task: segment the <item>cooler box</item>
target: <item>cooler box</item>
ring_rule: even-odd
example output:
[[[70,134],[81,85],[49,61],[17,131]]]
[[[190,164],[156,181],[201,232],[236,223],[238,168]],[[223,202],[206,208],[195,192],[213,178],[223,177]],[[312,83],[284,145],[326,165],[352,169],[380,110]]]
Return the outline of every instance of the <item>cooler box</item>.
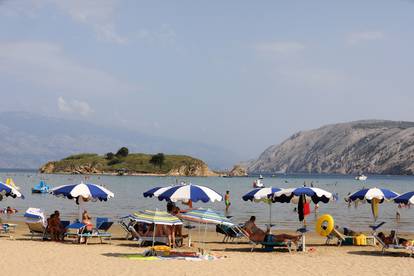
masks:
[[[359,235],[354,237],[354,245],[361,246],[367,245],[367,240],[365,235],[361,234]]]

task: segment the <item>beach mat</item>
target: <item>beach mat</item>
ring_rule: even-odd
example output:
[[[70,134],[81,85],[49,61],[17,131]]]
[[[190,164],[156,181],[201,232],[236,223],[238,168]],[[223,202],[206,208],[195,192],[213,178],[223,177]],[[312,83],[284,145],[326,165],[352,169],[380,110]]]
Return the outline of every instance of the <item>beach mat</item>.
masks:
[[[155,256],[144,256],[141,254],[132,254],[130,255],[125,255],[126,258],[133,260],[151,261],[156,261],[160,260],[160,258]]]

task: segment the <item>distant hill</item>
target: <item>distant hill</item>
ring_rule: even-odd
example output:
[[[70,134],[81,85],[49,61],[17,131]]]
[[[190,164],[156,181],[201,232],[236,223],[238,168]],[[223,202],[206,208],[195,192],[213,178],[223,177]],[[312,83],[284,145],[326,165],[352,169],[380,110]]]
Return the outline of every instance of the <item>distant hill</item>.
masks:
[[[119,127],[105,127],[82,121],[60,119],[22,112],[2,112],[0,116],[0,168],[37,168],[50,160],[58,160],[72,154],[83,152],[93,152],[102,154],[124,146],[128,147],[132,152],[155,153],[160,152],[189,155],[204,160],[211,168],[218,169],[228,167],[238,161],[238,156],[232,152],[217,146],[174,139],[152,136]]]
[[[353,122],[328,125],[314,130],[304,131],[295,134],[280,144],[271,146],[264,151],[257,159],[249,164],[248,171],[253,172],[273,173],[280,172],[341,173],[406,174],[414,174],[414,122],[371,120]]]
[[[163,164],[159,166],[150,162],[152,155],[146,154],[130,154],[126,157],[114,156],[110,158],[102,155],[87,153],[69,156],[59,161],[52,161],[45,164],[40,168],[40,172],[45,173],[57,173],[80,174],[100,174],[104,173],[109,174],[158,174],[176,176],[215,176],[216,174],[210,171],[206,164],[200,160],[189,156],[179,155],[165,155]]]

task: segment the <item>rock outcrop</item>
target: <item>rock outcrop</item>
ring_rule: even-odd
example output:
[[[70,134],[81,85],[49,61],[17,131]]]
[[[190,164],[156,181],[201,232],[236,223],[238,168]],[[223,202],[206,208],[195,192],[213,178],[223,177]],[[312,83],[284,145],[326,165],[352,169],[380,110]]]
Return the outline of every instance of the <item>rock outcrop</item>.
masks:
[[[205,163],[201,162],[196,162],[198,163],[191,163],[179,166],[180,167],[172,169],[166,174],[169,176],[217,176],[219,175],[211,171]]]
[[[235,165],[231,171],[230,171],[228,175],[234,177],[241,177],[248,176],[246,168],[240,165]]]
[[[395,174],[410,175],[414,173],[414,122],[368,120],[329,125],[313,130],[300,132],[295,134],[280,144],[271,146],[262,153],[257,160],[251,163],[248,169],[249,172],[275,173],[280,172],[332,173],[353,174],[357,173],[388,174]]]

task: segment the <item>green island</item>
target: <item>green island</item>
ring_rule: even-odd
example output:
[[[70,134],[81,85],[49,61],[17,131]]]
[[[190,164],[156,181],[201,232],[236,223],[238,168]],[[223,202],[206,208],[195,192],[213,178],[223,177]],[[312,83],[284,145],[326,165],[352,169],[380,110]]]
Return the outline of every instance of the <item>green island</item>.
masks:
[[[208,167],[206,163],[199,159],[184,155],[169,155],[161,153],[156,154],[134,153],[129,153],[128,149],[123,147],[116,153],[110,152],[104,155],[100,155],[95,153],[84,153],[72,155],[57,161],[51,161],[43,165],[39,170],[42,173],[51,174],[55,173],[70,174],[100,174],[123,175],[153,175],[176,176],[216,176],[217,174],[211,171]]]

